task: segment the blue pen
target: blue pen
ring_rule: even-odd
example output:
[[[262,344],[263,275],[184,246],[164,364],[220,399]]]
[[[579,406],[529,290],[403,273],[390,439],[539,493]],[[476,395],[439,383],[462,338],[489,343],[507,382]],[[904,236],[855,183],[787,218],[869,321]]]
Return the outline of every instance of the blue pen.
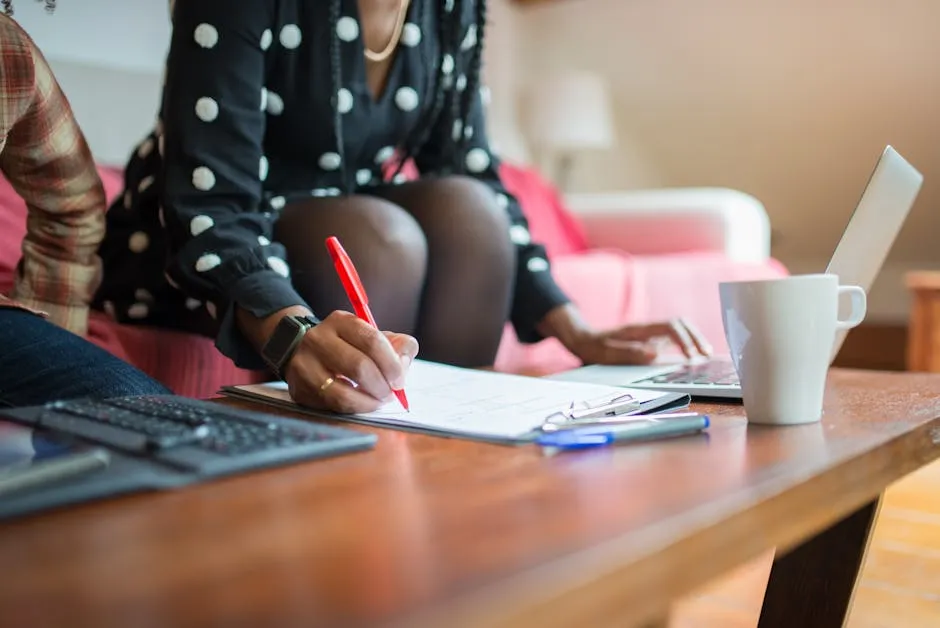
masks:
[[[577,449],[595,447],[621,442],[656,439],[695,433],[708,428],[710,424],[709,416],[697,415],[663,420],[659,420],[651,416],[648,421],[641,421],[615,426],[563,430],[544,434],[537,439],[536,443],[542,446],[566,449]]]

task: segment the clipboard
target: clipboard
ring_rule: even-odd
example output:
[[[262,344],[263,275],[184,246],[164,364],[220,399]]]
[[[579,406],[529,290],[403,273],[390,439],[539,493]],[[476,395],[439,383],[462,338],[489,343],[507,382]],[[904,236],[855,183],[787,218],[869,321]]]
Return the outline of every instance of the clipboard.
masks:
[[[499,436],[452,429],[442,429],[427,425],[410,422],[403,416],[401,421],[385,418],[368,418],[355,415],[340,415],[299,406],[288,396],[286,387],[275,383],[263,385],[229,386],[219,391],[226,396],[271,406],[320,418],[345,421],[378,427],[448,438],[458,438],[505,445],[523,445],[535,442],[545,432],[540,428],[548,421],[559,421],[567,424],[571,417],[571,410],[587,411],[573,415],[584,421],[583,426],[590,426],[589,420],[597,421],[610,416],[606,411],[613,411],[617,417],[652,415],[688,407],[692,400],[689,395],[681,393],[663,393],[654,398],[634,404],[624,397],[626,393],[620,388],[608,393],[600,402],[596,396],[594,403],[568,404],[536,421],[527,431],[510,436]]]
[[[578,403],[572,402],[569,407],[561,409],[547,417],[543,424],[543,430],[545,425],[564,426],[568,427],[581,426],[585,427],[607,423],[618,417],[639,416],[647,416],[654,413],[665,412],[687,407],[691,404],[691,396],[683,393],[672,393],[656,399],[643,401],[636,398],[633,394],[625,392],[601,403]]]
[[[459,438],[507,445],[532,443],[545,432],[540,428],[547,421],[596,420],[613,415],[619,417],[672,411],[689,405],[691,398],[687,394],[658,392],[575,382],[560,382],[548,379],[462,369],[418,360],[413,364],[408,387],[412,412],[406,413],[395,404],[367,415],[340,415],[299,406],[291,398],[284,382],[224,387],[221,394],[323,418],[450,438]],[[522,405],[507,408],[502,404],[509,398]],[[429,410],[426,403],[436,397],[438,406]],[[489,399],[480,397],[481,392],[492,393]],[[456,416],[447,417],[449,411]]]

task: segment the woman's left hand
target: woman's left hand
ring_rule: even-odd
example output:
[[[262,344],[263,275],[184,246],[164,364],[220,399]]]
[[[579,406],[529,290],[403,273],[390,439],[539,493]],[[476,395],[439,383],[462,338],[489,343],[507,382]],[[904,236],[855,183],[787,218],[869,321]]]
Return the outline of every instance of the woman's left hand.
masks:
[[[586,364],[631,365],[640,365],[652,363],[668,345],[676,346],[688,359],[711,356],[711,346],[692,325],[680,318],[669,321],[624,326],[607,331],[594,331],[585,324],[573,306],[567,305],[551,311],[540,326],[543,334],[557,337],[569,350]]]
[[[706,357],[711,354],[711,348],[698,331],[683,319],[674,319],[670,321],[649,324],[629,325],[607,331],[589,333],[579,338],[568,348],[586,364],[626,365],[631,364],[643,365],[652,363],[669,344],[678,347],[687,358]]]

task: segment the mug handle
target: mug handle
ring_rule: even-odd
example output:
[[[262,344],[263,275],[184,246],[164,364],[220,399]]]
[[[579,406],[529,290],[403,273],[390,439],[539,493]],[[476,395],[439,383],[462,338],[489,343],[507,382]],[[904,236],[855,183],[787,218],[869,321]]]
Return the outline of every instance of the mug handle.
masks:
[[[844,320],[838,320],[836,326],[838,330],[845,330],[853,328],[859,325],[865,318],[867,311],[867,299],[865,291],[860,286],[838,286],[838,293],[840,301],[843,295],[848,294],[852,308],[850,316]]]

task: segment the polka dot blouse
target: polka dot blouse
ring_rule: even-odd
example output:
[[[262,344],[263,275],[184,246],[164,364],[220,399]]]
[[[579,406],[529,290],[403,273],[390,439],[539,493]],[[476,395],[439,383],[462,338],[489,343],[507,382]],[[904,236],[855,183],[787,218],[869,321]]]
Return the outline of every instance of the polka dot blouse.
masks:
[[[155,130],[138,146],[127,167],[125,196],[108,211],[108,234],[102,250],[106,276],[97,303],[120,321],[174,327],[190,316],[210,316],[220,323],[217,346],[241,366],[258,369],[263,364],[234,326],[233,303],[261,317],[304,301],[292,286],[284,247],[271,239],[279,210],[294,200],[351,193],[368,194],[369,188],[383,182],[383,168],[426,114],[425,100],[432,97],[433,71],[447,75],[438,88],[465,91],[472,49],[478,44],[474,2],[461,2],[460,43],[451,54],[442,50],[437,24],[455,4],[447,0],[412,0],[382,96],[374,97],[367,85],[357,0],[342,0],[339,18],[330,19],[330,1],[288,0],[177,0],[173,9],[173,28],[162,104]],[[508,236],[517,247],[519,264],[511,320],[521,340],[528,343],[540,339],[534,325],[551,309],[567,300],[552,278],[543,246],[533,243],[517,201],[502,188],[496,159],[486,141],[482,98],[476,93],[466,120],[442,113],[414,162],[422,174],[454,173],[451,163],[444,163],[446,137],[468,138],[461,171],[489,185],[512,220]],[[330,57],[338,43],[341,88],[335,90]],[[337,146],[335,120],[342,123],[343,151]]]

